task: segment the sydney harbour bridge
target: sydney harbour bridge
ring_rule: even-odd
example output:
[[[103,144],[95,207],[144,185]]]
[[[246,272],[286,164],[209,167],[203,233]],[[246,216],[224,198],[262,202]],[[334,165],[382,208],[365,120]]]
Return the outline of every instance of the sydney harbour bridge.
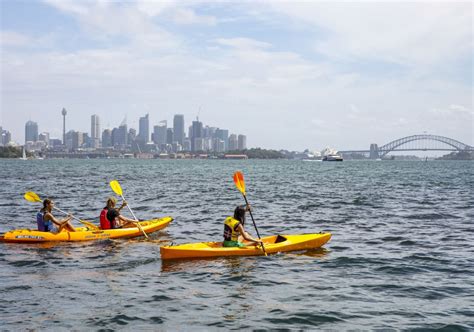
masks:
[[[421,135],[413,135],[397,139],[381,146],[375,143],[371,144],[369,150],[353,150],[339,151],[340,154],[362,154],[366,155],[368,154],[371,159],[376,159],[385,157],[389,152],[408,151],[455,151],[462,152],[460,151],[474,152],[474,147],[468,145],[454,139],[442,136],[423,134]]]

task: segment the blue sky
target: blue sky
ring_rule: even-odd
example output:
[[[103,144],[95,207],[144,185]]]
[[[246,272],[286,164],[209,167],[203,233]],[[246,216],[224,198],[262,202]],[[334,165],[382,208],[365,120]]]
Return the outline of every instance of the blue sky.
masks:
[[[205,124],[229,129],[231,133],[246,134],[249,147],[321,150],[327,146],[343,149],[367,148],[372,141],[381,144],[400,137],[426,132],[451,137],[473,145],[473,59],[472,2],[314,2],[250,1],[246,2],[154,1],[70,1],[66,0],[24,1],[1,0],[1,102],[0,126],[11,131],[15,140],[23,144],[25,121],[38,121],[40,131],[49,131],[53,136],[60,137],[61,128],[60,110],[67,107],[69,128],[86,132],[90,131],[90,115],[99,114],[103,129],[116,126],[127,116],[129,126],[137,127],[138,118],[149,112],[152,125],[164,120],[172,121],[173,114],[184,113],[187,126],[200,110],[200,118]]]

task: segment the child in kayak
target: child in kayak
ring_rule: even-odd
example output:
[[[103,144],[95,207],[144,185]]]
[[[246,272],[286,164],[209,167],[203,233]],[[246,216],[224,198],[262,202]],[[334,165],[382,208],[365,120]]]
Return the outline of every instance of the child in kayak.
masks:
[[[116,203],[116,199],[114,197],[110,197],[107,201],[106,206],[101,212],[100,217],[100,221],[101,229],[113,229],[131,227],[135,227],[134,220],[126,218],[120,214],[121,209],[127,205],[127,201],[123,201],[122,205],[118,208],[115,208]]]
[[[37,218],[38,230],[41,231],[57,233],[61,232],[64,229],[70,232],[74,232],[76,231],[70,222],[73,216],[69,215],[64,219],[60,220],[56,219],[52,213],[52,210],[54,206],[54,202],[48,198],[43,201],[43,207],[37,214]]]
[[[245,244],[242,243],[242,238],[248,241],[254,242],[256,246],[257,245],[263,242],[252,237],[246,232],[244,227],[245,221],[245,213],[251,209],[249,205],[246,206],[237,206],[234,212],[234,217],[226,217],[224,224],[224,236],[223,247],[245,247]]]

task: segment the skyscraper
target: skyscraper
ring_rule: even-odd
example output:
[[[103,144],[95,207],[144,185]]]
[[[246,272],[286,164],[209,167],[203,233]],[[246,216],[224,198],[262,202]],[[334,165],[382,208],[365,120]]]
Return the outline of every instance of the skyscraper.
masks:
[[[174,135],[173,140],[177,142],[182,145],[183,145],[183,141],[185,137],[184,128],[184,115],[180,114],[176,114],[175,116],[174,114],[173,125],[173,131]]]
[[[102,145],[104,148],[108,147],[112,147],[112,131],[109,129],[105,129],[102,134]]]
[[[149,123],[149,114],[147,114],[143,117],[140,117],[139,122],[139,132],[137,137],[140,142],[145,144],[150,140]]]
[[[203,149],[199,150],[196,150],[196,139],[201,138],[203,137],[202,132],[203,126],[202,122],[200,122],[197,118],[197,120],[192,122],[192,129],[191,146],[191,150],[194,151],[200,151]]]
[[[100,147],[100,120],[98,115],[92,115],[91,118],[91,147],[96,148]]]
[[[244,135],[238,135],[238,150],[245,150],[247,149],[246,144],[246,136]]]
[[[173,129],[174,128],[167,128],[167,134],[166,143],[168,144],[172,144],[174,136]]]
[[[238,142],[237,135],[233,134],[232,133],[229,137],[229,143],[228,150],[230,151],[234,151],[238,149]]]
[[[25,143],[29,141],[34,142],[36,142],[38,139],[38,127],[37,123],[32,121],[28,121],[25,125]]]
[[[160,146],[162,144],[166,144],[167,123],[166,121],[161,121],[158,125],[154,126],[154,131],[153,135],[154,139],[154,143]]]
[[[215,136],[223,141],[224,141],[224,151],[230,150],[229,149],[229,131],[225,129],[217,129],[215,135]]]

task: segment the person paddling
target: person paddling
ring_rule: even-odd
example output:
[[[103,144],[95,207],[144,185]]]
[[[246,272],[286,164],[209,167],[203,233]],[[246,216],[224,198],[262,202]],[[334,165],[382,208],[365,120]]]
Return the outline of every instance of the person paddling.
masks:
[[[234,217],[226,217],[224,224],[224,236],[223,247],[245,247],[245,244],[242,243],[242,238],[248,241],[253,242],[257,245],[263,242],[262,241],[255,239],[249,235],[246,231],[244,227],[245,223],[245,214],[251,209],[249,205],[245,206],[237,206],[234,211]]]
[[[122,205],[118,208],[115,207],[117,201],[115,197],[111,197],[107,200],[106,207],[101,211],[100,218],[100,224],[102,229],[113,229],[127,227],[135,227],[134,220],[127,218],[120,214],[121,209],[127,205],[127,201],[123,201]]]
[[[37,223],[39,231],[58,233],[64,229],[70,232],[74,232],[76,231],[70,222],[73,217],[69,215],[65,218],[61,220],[56,219],[52,213],[52,210],[54,206],[54,202],[48,198],[43,201],[43,207],[37,214]]]

